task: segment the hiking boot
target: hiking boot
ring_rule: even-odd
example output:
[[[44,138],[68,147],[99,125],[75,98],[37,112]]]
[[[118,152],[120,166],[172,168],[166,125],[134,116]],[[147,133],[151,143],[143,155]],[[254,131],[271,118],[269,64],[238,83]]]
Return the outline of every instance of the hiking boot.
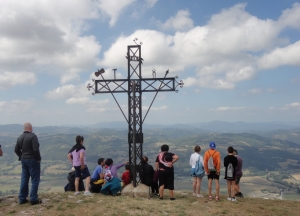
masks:
[[[85,191],[84,194],[86,196],[94,196],[94,194],[89,191]]]
[[[40,199],[38,199],[34,201],[30,201],[31,205],[35,205],[43,203],[42,202],[42,200]]]

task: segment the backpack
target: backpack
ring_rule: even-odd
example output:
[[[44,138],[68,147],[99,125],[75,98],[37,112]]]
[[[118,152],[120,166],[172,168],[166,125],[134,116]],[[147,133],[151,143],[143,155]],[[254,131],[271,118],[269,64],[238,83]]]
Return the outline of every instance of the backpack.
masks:
[[[213,156],[216,151],[211,155],[210,156],[208,162],[208,170],[211,171],[216,171],[216,169],[214,165],[214,163]],[[210,154],[209,151],[208,153]]]
[[[200,154],[198,160],[196,163],[194,173],[197,177],[200,176],[204,174],[204,171],[202,163],[200,161]]]
[[[234,172],[232,163],[229,163],[227,169],[226,176],[227,174],[227,179],[233,179],[233,172]]]
[[[104,179],[108,182],[112,180],[113,178],[113,176],[110,170],[108,169],[107,169],[104,175]]]

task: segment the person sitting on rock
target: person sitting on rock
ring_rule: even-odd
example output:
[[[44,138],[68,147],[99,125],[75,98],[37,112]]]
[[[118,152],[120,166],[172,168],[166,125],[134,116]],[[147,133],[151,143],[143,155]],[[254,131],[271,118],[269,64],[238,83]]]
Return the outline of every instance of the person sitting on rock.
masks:
[[[158,186],[158,181],[153,181],[154,173],[154,169],[152,165],[148,164],[148,157],[144,156],[142,158],[141,165],[141,169],[140,173],[141,177],[141,183],[142,183],[150,187],[153,195],[159,195]]]
[[[129,184],[131,183],[130,176],[130,165],[128,164],[125,165],[125,170],[122,175],[121,179],[123,184],[122,183],[122,187],[124,187]]]

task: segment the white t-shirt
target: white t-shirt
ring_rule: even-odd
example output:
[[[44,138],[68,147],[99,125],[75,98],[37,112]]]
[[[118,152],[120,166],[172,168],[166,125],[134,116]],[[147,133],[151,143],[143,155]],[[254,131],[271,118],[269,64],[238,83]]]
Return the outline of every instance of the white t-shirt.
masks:
[[[199,159],[199,155],[200,155],[200,161],[202,164],[204,168],[204,164],[203,157],[201,155],[195,152],[196,153],[193,153],[190,157],[190,165],[193,167],[191,168],[195,168],[196,163],[198,160]]]

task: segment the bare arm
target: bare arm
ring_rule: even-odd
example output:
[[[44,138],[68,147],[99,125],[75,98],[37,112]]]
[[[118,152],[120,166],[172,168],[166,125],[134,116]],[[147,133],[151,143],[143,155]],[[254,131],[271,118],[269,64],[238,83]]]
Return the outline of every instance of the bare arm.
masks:
[[[173,164],[180,158],[176,155],[173,155],[172,165]]]
[[[84,152],[80,152],[80,157],[81,165],[81,169],[84,169],[85,165],[84,167],[85,164],[84,163]]]
[[[71,162],[72,165],[73,163],[73,161],[71,157],[71,153],[70,152],[67,156],[69,161]]]

